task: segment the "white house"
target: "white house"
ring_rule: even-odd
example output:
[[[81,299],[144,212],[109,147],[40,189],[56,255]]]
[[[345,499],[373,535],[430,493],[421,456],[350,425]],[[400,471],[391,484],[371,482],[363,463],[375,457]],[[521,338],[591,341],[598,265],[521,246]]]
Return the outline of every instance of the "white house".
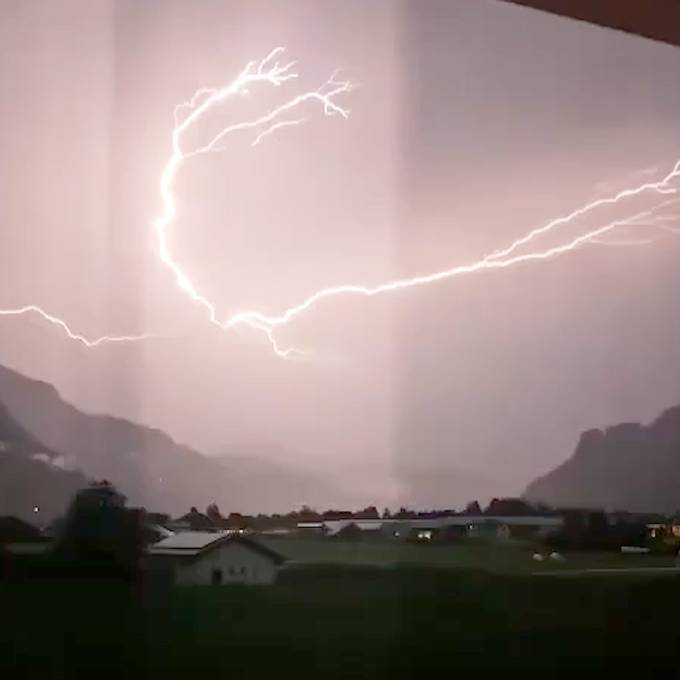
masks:
[[[284,560],[283,556],[271,549],[242,536],[225,533],[199,532],[183,532],[167,538],[151,546],[148,551],[154,567],[166,568],[170,572],[175,583],[179,585],[208,585],[237,584],[260,585],[273,583]]]

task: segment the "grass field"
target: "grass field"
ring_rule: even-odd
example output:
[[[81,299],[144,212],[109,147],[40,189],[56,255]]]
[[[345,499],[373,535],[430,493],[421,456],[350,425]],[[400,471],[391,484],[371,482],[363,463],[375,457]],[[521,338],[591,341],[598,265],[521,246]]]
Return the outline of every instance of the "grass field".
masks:
[[[559,571],[604,568],[668,567],[675,565],[673,557],[665,555],[624,555],[614,552],[565,553],[565,560],[558,562],[550,560],[536,562],[531,558],[536,549],[527,544],[515,543],[466,542],[458,544],[420,544],[391,541],[346,541],[317,537],[276,537],[258,540],[275,549],[291,560],[308,564],[362,565],[369,566],[431,566],[445,568],[478,569],[496,573],[529,573],[537,571]]]
[[[441,672],[452,677],[463,672],[486,678],[492,672],[550,673],[550,677],[608,677],[616,671],[638,672],[641,677],[676,677],[680,632],[680,578],[627,576],[620,578],[542,579],[525,575],[498,574],[461,570],[401,567],[396,569],[320,566],[292,568],[271,588],[199,587],[153,590],[101,584],[28,583],[0,586],[3,634],[0,640],[0,678],[195,678],[207,673],[216,678],[270,678],[274,676],[301,678],[418,678]]]

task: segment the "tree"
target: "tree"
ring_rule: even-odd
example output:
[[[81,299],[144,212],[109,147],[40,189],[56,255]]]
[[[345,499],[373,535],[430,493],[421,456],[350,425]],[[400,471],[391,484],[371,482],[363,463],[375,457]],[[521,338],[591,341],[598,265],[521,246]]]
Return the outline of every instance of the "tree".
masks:
[[[475,500],[468,503],[465,508],[464,513],[470,515],[481,515],[482,511],[479,501]]]
[[[303,505],[300,510],[298,514],[298,521],[305,522],[309,522],[320,521],[321,517],[316,511],[307,505]]]
[[[391,515],[390,511],[388,507],[386,507],[383,509],[382,518],[385,519],[390,519],[391,517]]]
[[[223,519],[218,506],[216,503],[212,503],[207,506],[206,511],[206,516],[217,525],[221,523]]]
[[[379,519],[380,517],[377,508],[374,506],[368,506],[358,513],[355,514],[355,517],[359,519]]]
[[[132,576],[137,572],[143,543],[143,511],[125,508],[126,498],[116,490],[113,485],[105,481],[80,490],[74,497],[55,544],[55,556],[70,568],[87,573]]]
[[[512,516],[518,516],[531,515],[535,514],[535,508],[521,498],[494,498],[486,509],[485,514],[489,515]]]

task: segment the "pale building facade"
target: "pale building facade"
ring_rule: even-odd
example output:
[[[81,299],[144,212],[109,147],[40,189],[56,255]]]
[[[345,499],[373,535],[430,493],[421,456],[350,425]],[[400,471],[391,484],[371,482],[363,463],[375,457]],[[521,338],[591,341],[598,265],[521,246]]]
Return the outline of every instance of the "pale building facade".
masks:
[[[161,541],[150,548],[149,553],[152,560],[162,562],[177,585],[226,585],[231,584],[254,585],[273,584],[285,559],[280,554],[262,545],[244,537],[231,535],[200,532],[185,532]]]

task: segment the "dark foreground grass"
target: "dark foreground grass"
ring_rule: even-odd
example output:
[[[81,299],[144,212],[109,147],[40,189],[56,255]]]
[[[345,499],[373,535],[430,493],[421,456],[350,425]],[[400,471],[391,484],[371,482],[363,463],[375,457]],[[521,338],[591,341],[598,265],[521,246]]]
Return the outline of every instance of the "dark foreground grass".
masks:
[[[546,560],[538,563],[531,558],[534,552],[549,553],[550,549],[543,546],[535,546],[528,542],[513,541],[467,540],[452,544],[425,544],[406,541],[380,540],[346,541],[329,538],[296,536],[292,537],[259,537],[259,541],[281,553],[290,560],[307,564],[324,565],[427,567],[479,570],[502,573],[528,574],[537,571],[564,571],[600,568],[670,567],[675,563],[673,555],[626,555],[612,551],[567,552],[563,561]]]
[[[415,678],[438,672],[451,676],[468,671],[480,677],[492,671],[542,671],[558,677],[598,677],[616,670],[644,672],[641,677],[677,677],[680,654],[680,580],[677,576],[558,579],[404,567],[396,569],[318,567],[285,572],[277,586],[265,588],[207,587],[156,589],[88,583],[25,583],[0,586],[2,629],[0,677],[17,678],[135,677],[198,678],[209,672],[212,678],[308,677],[321,678]]]

